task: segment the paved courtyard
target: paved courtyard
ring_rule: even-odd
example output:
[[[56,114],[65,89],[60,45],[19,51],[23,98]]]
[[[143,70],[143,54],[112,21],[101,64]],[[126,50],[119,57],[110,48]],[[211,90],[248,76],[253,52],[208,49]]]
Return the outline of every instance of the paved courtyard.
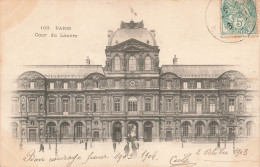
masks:
[[[39,166],[48,163],[48,166],[64,166],[71,167],[73,166],[78,167],[107,165],[118,166],[143,166],[186,166],[199,166],[203,164],[213,166],[225,165],[225,163],[232,162],[236,163],[239,160],[243,160],[235,166],[244,165],[257,166],[259,165],[256,161],[257,157],[255,149],[258,148],[257,145],[253,146],[247,143],[235,143],[235,145],[231,142],[226,143],[226,148],[224,148],[225,143],[221,143],[221,147],[217,149],[217,143],[183,143],[183,147],[181,142],[140,142],[137,151],[137,155],[133,155],[130,144],[130,151],[128,157],[126,157],[124,152],[125,142],[117,143],[116,150],[114,153],[112,142],[93,142],[91,147],[88,141],[88,147],[85,151],[85,143],[57,144],[57,150],[58,154],[55,156],[55,143],[51,143],[51,149],[49,149],[49,144],[44,142],[44,152],[39,152],[40,148],[40,144],[30,143],[24,143],[23,148],[25,161],[30,162]],[[38,159],[44,158],[44,162],[33,162]]]

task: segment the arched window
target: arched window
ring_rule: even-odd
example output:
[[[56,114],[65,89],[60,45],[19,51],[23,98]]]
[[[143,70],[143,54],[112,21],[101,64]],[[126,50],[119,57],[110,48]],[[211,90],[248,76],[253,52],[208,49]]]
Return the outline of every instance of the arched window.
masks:
[[[182,136],[184,137],[188,137],[189,131],[190,123],[186,121],[186,123],[185,121],[182,125]]]
[[[145,70],[151,70],[151,59],[148,55],[145,59]]]
[[[197,122],[195,126],[196,134],[194,134],[198,137],[201,137],[204,132],[204,123],[200,121],[198,122]]]
[[[64,138],[69,137],[69,123],[67,122],[63,122],[60,127],[60,132],[61,138]]]
[[[74,127],[74,134],[76,138],[82,137],[83,135],[82,136],[83,123],[79,122],[77,122]]]
[[[137,111],[137,98],[133,96],[131,96],[128,100],[128,111]]]
[[[54,138],[55,136],[56,124],[52,122],[51,122],[47,124],[47,130],[50,138]]]
[[[209,125],[210,131],[210,136],[216,136],[218,132],[218,123],[214,121],[212,123],[211,121]]]
[[[132,55],[129,59],[129,70],[136,70],[136,58],[133,56]]]
[[[118,70],[116,71],[120,70],[120,59],[117,55],[114,60],[114,63],[115,67],[114,65],[115,70]]]
[[[250,122],[247,122],[246,126],[247,136],[252,136],[253,135],[254,123],[252,121],[248,121]]]
[[[14,122],[13,124],[12,122],[12,136],[16,138],[18,137],[18,124]]]

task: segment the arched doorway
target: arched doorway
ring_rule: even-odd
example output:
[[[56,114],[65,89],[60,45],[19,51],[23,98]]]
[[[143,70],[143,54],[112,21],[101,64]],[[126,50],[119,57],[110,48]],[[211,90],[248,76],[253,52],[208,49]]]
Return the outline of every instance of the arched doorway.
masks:
[[[153,125],[152,122],[148,121],[144,123],[144,142],[152,142],[152,129]]]
[[[117,121],[118,122],[114,122],[113,125],[113,141],[120,142],[122,141],[122,127],[121,123]]]
[[[138,123],[135,121],[129,121],[127,125],[127,139],[130,143],[132,141],[138,140]]]
[[[81,139],[83,136],[83,126],[84,126],[82,122],[77,122],[76,124],[75,122],[74,129],[74,142],[75,140],[76,139]]]
[[[190,129],[191,125],[190,122],[186,121],[182,123],[182,136],[181,134],[182,138],[188,138],[190,133]]]
[[[60,140],[62,140],[64,138],[68,138],[69,136],[69,126],[70,126],[68,122],[63,122],[62,124],[61,122],[60,129]]]
[[[246,136],[250,137],[253,136],[254,132],[254,123],[252,121],[248,121],[246,124]]]

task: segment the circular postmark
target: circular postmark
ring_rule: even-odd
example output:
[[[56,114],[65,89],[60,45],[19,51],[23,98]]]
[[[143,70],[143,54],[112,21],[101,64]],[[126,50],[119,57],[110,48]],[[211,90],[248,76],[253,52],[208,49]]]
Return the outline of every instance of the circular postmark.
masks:
[[[242,41],[248,37],[257,35],[257,22],[256,7],[255,0],[210,0],[207,6],[205,16],[205,20],[207,28],[211,35],[216,39],[223,42],[230,43],[236,43]]]

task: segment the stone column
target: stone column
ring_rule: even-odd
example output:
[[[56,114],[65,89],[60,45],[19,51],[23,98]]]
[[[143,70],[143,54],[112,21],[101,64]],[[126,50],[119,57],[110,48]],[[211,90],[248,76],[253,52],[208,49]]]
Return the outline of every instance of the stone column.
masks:
[[[111,121],[108,121],[108,141],[111,142],[112,142],[112,132]]]
[[[138,129],[138,133],[139,141],[141,141],[142,143],[143,139],[143,134],[144,130],[143,125],[143,121],[139,121],[138,124],[139,128]]]
[[[151,121],[153,122],[152,135],[153,140],[151,141],[159,141],[159,135],[161,126],[160,128],[159,123],[159,121],[157,120],[155,121]]]
[[[124,121],[120,121],[122,124],[122,130],[121,128],[122,132],[122,141],[125,142],[126,138],[126,122]]]

